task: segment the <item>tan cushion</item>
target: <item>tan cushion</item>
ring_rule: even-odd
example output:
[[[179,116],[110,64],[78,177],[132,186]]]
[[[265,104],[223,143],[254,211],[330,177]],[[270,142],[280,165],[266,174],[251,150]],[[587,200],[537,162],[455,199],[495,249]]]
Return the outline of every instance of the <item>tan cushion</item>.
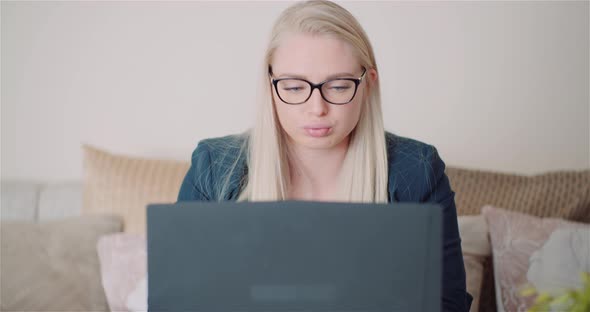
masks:
[[[492,205],[523,213],[541,217],[554,217],[583,222],[590,222],[590,174],[590,170],[576,171],[561,171],[529,176],[482,171],[448,167],[446,171],[452,187],[456,194],[455,199],[458,215],[478,215],[482,206]]]
[[[461,240],[462,252],[473,255],[486,257],[491,255],[491,247],[489,239],[489,234],[486,221],[483,215],[479,215],[475,216],[458,216],[458,223]]]
[[[463,256],[466,274],[466,290],[473,298],[470,310],[471,312],[475,312],[479,311],[479,307],[481,294],[481,289],[483,278],[484,268],[484,264],[486,260],[486,257],[469,254],[464,254]]]
[[[146,159],[117,155],[89,146],[84,146],[84,163],[83,214],[114,214],[122,216],[124,221],[124,232],[146,234],[146,205],[150,203],[170,203],[176,201],[181,183],[189,168],[189,163],[169,160]]]
[[[84,216],[43,223],[23,222],[3,222],[0,226],[1,235],[0,300],[0,310],[5,311],[109,311],[107,301],[100,280],[100,270],[96,246],[100,236],[121,231],[122,225],[120,218],[113,216]]]
[[[473,298],[473,300],[470,311],[479,311],[479,306],[484,270],[484,265],[487,259],[491,254],[491,246],[489,241],[487,224],[485,218],[481,215],[475,216],[459,216],[458,219],[459,230],[462,243],[463,258],[466,272],[466,287],[467,291]]]

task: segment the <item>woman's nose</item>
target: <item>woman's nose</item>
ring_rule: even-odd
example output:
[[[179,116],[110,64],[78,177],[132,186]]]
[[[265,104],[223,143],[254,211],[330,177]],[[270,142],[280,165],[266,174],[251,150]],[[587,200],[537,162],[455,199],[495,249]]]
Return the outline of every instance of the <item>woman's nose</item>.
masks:
[[[312,114],[318,116],[322,116],[326,114],[327,114],[329,107],[329,103],[326,102],[322,97],[320,91],[320,89],[314,89],[310,97],[306,103],[305,103],[308,108],[307,110]]]

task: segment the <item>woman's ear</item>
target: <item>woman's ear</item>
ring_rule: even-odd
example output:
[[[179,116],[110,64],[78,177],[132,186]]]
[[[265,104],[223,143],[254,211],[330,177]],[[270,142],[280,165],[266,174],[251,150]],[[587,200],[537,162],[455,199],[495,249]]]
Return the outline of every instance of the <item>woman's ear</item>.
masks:
[[[378,74],[376,70],[373,68],[371,68],[367,70],[367,77],[370,82],[369,84],[372,85],[376,82],[378,78]]]
[[[372,86],[376,83],[378,78],[378,74],[376,70],[373,68],[369,68],[371,69],[368,69],[365,75],[366,83],[367,83],[366,88],[367,86],[367,92],[365,92],[367,96],[371,92],[372,88]]]

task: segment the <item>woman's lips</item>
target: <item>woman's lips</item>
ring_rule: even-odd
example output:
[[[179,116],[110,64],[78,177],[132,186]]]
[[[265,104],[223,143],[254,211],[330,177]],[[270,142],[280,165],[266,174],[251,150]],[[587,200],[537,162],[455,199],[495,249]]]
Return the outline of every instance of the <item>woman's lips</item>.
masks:
[[[331,127],[305,127],[304,129],[309,136],[316,137],[323,137],[329,135],[332,129]]]

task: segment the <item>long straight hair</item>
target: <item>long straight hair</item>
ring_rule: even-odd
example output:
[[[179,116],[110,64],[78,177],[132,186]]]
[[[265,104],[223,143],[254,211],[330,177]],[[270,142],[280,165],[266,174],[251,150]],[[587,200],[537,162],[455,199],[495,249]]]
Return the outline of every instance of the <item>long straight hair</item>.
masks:
[[[342,7],[330,1],[307,1],[294,4],[285,10],[277,20],[274,25],[261,69],[256,122],[249,134],[245,144],[241,150],[247,153],[248,174],[242,188],[238,200],[256,201],[273,201],[286,200],[291,180],[286,134],[279,122],[272,95],[272,87],[268,72],[269,65],[277,48],[285,37],[293,33],[303,33],[336,38],[348,43],[353,49],[360,64],[367,69],[377,69],[373,50],[366,34],[352,14]],[[365,79],[366,89],[361,103],[362,107],[358,123],[350,135],[348,148],[339,177],[338,199],[345,202],[366,202],[385,203],[388,199],[387,183],[388,179],[388,169],[386,145],[381,106],[379,81]],[[226,179],[223,189],[227,189],[228,179]]]

